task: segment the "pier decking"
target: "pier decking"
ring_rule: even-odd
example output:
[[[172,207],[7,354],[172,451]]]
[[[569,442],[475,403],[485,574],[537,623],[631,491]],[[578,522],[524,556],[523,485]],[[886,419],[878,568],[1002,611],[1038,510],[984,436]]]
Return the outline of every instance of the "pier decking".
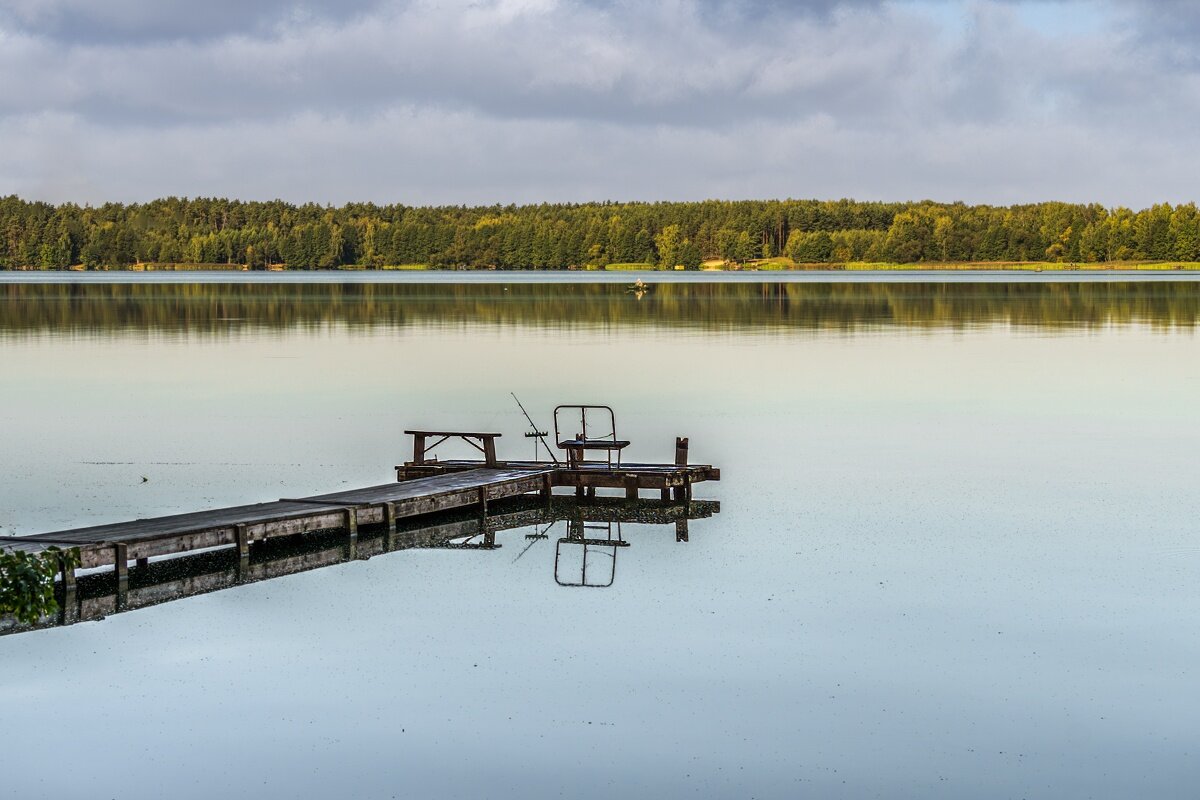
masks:
[[[577,496],[594,497],[597,487],[623,488],[627,499],[637,498],[641,489],[660,490],[662,500],[691,501],[693,483],[721,478],[718,470],[710,466],[637,464],[615,467],[599,462],[587,462],[573,466],[541,462],[500,462],[488,451],[488,460],[411,463],[396,468],[398,482],[305,497],[289,497],[269,502],[18,537],[0,537],[0,547],[38,553],[54,547],[79,550],[79,568],[113,567],[119,581],[127,579],[130,560],[147,567],[149,559],[220,547],[235,546],[240,558],[248,559],[251,543],[316,531],[343,529],[347,531],[352,550],[361,525],[384,525],[389,536],[396,533],[398,520],[464,508],[477,508],[479,518],[488,518],[488,503],[537,492],[549,505],[556,486],[574,487]],[[65,591],[73,590],[76,570],[65,564],[61,576]],[[686,462],[686,440],[677,440],[677,462]]]
[[[483,517],[467,509],[398,520],[394,529],[377,526],[365,530],[360,538],[349,538],[344,531],[332,530],[305,536],[283,537],[259,544],[248,558],[242,558],[231,548],[182,555],[178,558],[152,562],[132,572],[125,581],[114,580],[112,571],[80,576],[76,592],[62,593],[59,612],[31,625],[0,617],[0,635],[94,620],[171,601],[356,560],[366,560],[389,553],[411,549],[497,550],[501,545],[496,540],[497,532],[529,526],[548,526],[564,521],[576,531],[597,523],[635,523],[647,525],[673,525],[676,541],[687,541],[689,520],[703,519],[719,512],[720,504],[715,501],[669,502],[646,500],[635,503],[609,497],[580,503],[573,498],[555,497],[548,503],[536,496],[520,496],[496,501],[493,514]],[[527,534],[526,541],[547,537]]]

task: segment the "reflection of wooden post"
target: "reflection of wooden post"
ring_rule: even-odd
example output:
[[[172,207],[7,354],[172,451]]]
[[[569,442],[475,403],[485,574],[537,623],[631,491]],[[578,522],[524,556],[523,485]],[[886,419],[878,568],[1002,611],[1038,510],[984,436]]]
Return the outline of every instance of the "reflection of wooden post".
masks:
[[[669,488],[665,486],[660,489],[660,497],[663,502],[669,502],[671,499],[671,493]]]
[[[627,475],[624,482],[625,483],[626,499],[630,500],[634,500],[638,499],[638,480],[636,475]]]
[[[676,520],[676,542],[689,542],[688,524],[688,519],[686,517]]]

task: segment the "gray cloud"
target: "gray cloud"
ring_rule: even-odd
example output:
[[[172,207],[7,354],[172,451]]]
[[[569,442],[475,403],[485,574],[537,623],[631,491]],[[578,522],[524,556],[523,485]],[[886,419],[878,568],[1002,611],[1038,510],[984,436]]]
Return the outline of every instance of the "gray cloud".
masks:
[[[9,29],[68,44],[111,43],[117,44],[158,41],[195,40],[237,34],[262,34],[279,25],[298,21],[343,20],[367,13],[378,5],[377,0],[206,0],[105,0],[99,3],[92,0],[8,0],[5,8],[0,8],[0,24]]]
[[[931,197],[1001,202],[1056,198],[1134,204],[1190,198],[1200,161],[1183,143],[1200,116],[1200,80],[1183,47],[1200,12],[1167,31],[1164,12],[1121,0],[1103,7],[1076,2],[938,2],[730,0],[491,0],[259,3],[114,0],[102,6],[81,0],[14,0],[0,18],[0,190],[59,200],[143,199],[164,194],[445,202],[778,196]],[[1095,15],[1093,25],[1064,24],[1083,14]]]

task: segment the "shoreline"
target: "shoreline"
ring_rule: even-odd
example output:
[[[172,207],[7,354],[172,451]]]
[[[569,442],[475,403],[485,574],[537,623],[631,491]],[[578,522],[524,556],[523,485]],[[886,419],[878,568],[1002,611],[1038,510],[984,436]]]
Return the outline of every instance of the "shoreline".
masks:
[[[648,284],[775,283],[1072,283],[1177,282],[1200,283],[1200,270],[1052,270],[943,269],[825,270],[661,271],[657,270],[587,271],[563,270],[422,270],[418,271],[358,270],[251,271],[227,270],[145,271],[128,270],[98,271],[0,271],[0,284],[186,284],[190,283],[269,284],[509,284],[629,284],[639,279]]]

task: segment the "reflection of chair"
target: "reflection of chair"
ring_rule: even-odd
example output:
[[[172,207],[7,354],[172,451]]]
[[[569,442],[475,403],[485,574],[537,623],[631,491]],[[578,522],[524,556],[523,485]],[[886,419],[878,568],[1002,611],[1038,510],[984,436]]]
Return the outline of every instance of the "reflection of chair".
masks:
[[[621,452],[631,442],[617,439],[615,427],[615,416],[611,407],[600,405],[559,405],[554,410],[555,439],[558,446],[566,451],[569,468],[575,468],[584,461],[586,450],[601,450],[605,452],[608,467],[612,468],[613,452],[617,453],[617,467],[621,465]],[[573,438],[564,438],[563,428],[560,424],[560,416],[561,412],[578,412],[578,431]],[[594,421],[599,416],[601,428],[607,428],[607,432],[597,433],[595,423],[589,431],[588,416],[590,410]],[[568,418],[573,422],[576,417],[572,413]]]
[[[630,546],[622,537],[619,520],[616,524],[615,536],[612,522],[588,524],[577,518],[568,522],[568,536],[559,539],[556,546],[554,570],[555,581],[561,586],[574,587],[605,588],[611,586],[615,579],[616,556],[618,548]],[[604,536],[588,537],[588,531],[598,534],[603,531]]]

